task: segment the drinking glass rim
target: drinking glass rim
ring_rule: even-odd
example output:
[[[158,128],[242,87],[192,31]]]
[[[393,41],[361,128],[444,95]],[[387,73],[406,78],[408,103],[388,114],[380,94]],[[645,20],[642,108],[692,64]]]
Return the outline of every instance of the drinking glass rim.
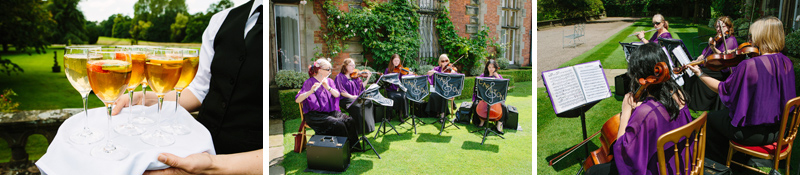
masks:
[[[94,48],[98,49],[102,49],[102,47],[100,46],[94,46],[84,45],[80,45],[78,46],[65,46],[65,49],[96,49]]]

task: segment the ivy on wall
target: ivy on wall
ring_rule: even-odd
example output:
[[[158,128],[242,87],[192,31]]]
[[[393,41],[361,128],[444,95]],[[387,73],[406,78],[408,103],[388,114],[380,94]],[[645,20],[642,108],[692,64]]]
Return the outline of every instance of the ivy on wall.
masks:
[[[321,28],[325,33],[322,37],[328,47],[327,52],[320,53],[316,56],[334,57],[349,46],[342,41],[357,37],[361,39],[360,44],[363,45],[365,52],[371,53],[377,67],[373,66],[377,70],[383,70],[388,66],[388,62],[392,54],[399,54],[404,62],[404,66],[416,66],[417,62],[415,60],[417,51],[420,45],[420,37],[418,32],[419,18],[414,5],[407,1],[397,1],[382,3],[377,3],[366,1],[367,6],[362,9],[354,9],[350,12],[344,12],[338,9],[337,5],[342,4],[341,0],[334,1],[326,1],[323,6],[327,16],[326,21],[327,30]]]
[[[439,42],[446,53],[448,53],[451,62],[453,62],[460,58],[462,58],[454,65],[459,69],[461,73],[469,74],[466,68],[471,68],[476,65],[481,65],[476,62],[483,61],[488,55],[486,48],[488,45],[488,27],[484,27],[470,38],[467,38],[459,36],[455,27],[449,18],[449,12],[447,9],[443,9],[442,13],[439,13],[439,17],[436,21],[436,27],[440,37]]]

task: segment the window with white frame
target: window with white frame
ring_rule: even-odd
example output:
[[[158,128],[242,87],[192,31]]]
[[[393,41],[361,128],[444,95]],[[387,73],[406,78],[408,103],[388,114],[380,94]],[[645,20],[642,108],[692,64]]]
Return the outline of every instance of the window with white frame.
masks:
[[[437,58],[440,53],[439,45],[438,40],[438,34],[435,27],[436,25],[436,20],[440,12],[441,5],[438,0],[417,0],[419,8],[418,12],[419,16],[419,25],[420,43],[420,47],[418,53],[419,58]]]
[[[503,56],[508,59],[512,63],[513,63],[518,52],[519,48],[516,43],[518,43],[519,38],[518,37],[519,24],[517,19],[519,14],[520,8],[517,0],[501,0],[501,8],[500,21],[501,27],[499,33],[500,43],[504,44],[504,48],[505,52]]]

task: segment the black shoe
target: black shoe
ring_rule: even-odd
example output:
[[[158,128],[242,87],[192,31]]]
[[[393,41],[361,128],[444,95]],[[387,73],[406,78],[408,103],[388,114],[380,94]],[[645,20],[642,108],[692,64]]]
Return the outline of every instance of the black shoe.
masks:
[[[493,127],[492,130],[496,131],[498,134],[503,135],[504,135],[504,132],[500,130],[497,130],[497,129]]]

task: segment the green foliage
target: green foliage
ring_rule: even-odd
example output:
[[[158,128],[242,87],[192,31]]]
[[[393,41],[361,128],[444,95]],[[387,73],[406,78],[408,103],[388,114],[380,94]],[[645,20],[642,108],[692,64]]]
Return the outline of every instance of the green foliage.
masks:
[[[10,62],[12,61],[8,59],[2,59],[4,58],[0,57],[0,73],[4,73],[10,76],[12,72],[17,72],[18,75],[19,73],[20,72],[24,72],[22,68],[18,65],[14,63]]]
[[[130,30],[129,31],[131,38],[131,44],[134,45],[138,44],[138,40],[144,39],[147,35],[147,31],[151,28],[152,24],[151,22],[147,22],[140,20],[136,23],[132,22],[133,23]]]
[[[420,75],[426,75],[427,72],[435,68],[431,65],[419,65],[418,67],[414,69],[415,73],[415,74]]]
[[[88,39],[88,44],[96,44],[98,40],[101,33],[100,34],[100,30],[102,30],[101,26],[98,26],[95,22],[91,21],[86,21],[85,24],[86,32]]]
[[[210,14],[214,14],[218,12],[228,8],[231,8],[235,5],[229,0],[220,0],[219,2],[211,4],[207,10],[207,13]]]
[[[11,98],[11,96],[17,96],[17,94],[11,89],[4,89],[2,94],[0,94],[0,112],[8,113],[17,111],[17,107],[19,107],[19,103],[13,102]]]
[[[498,63],[499,69],[507,69],[508,66],[510,61],[508,59],[504,58],[499,58],[495,61]]]
[[[108,19],[102,21],[99,25],[100,28],[99,33],[100,31],[99,35],[102,36],[112,37],[113,28],[114,24],[114,20],[116,17],[116,15],[112,15],[108,17]]]
[[[538,0],[537,3],[537,20],[550,20],[555,19],[570,18],[590,16],[601,14],[605,11],[604,2],[600,0],[576,0],[572,1],[554,0]]]
[[[112,31],[112,37],[119,38],[131,38],[130,32],[131,28],[131,19],[129,16],[120,14],[115,14],[114,23]]]
[[[745,11],[743,10],[745,6],[746,1],[738,0],[714,0],[710,6],[711,18],[715,19],[721,16],[728,16],[734,19],[738,19],[743,17]]]
[[[479,60],[486,58],[488,54],[486,50],[488,39],[488,27],[485,27],[477,33],[470,39],[459,36],[455,27],[449,19],[449,11],[445,10],[441,13],[439,13],[439,17],[436,21],[436,25],[437,31],[440,37],[439,42],[442,47],[452,62],[458,61],[457,58],[465,57],[454,65],[461,70],[468,70],[474,66]]]
[[[53,31],[56,23],[53,19],[51,14],[44,8],[46,1],[16,0],[4,0],[0,2],[0,45],[2,45],[4,51],[8,51],[9,46],[14,46],[17,51],[26,52],[29,54],[32,49],[37,53],[43,53],[50,44],[47,40],[55,32]]]
[[[786,46],[784,50],[786,50],[789,54],[790,55],[796,57],[800,57],[800,30],[797,30],[787,35],[785,39]],[[797,84],[800,85],[800,83]],[[799,79],[800,79],[800,78],[796,78]]]
[[[53,43],[59,43],[63,44],[76,43],[83,44],[88,43],[89,38],[85,26],[85,19],[83,13],[79,10],[77,8],[79,0],[51,0],[47,8],[53,16],[53,18],[56,22],[55,30],[59,32],[54,32],[50,41]]]
[[[279,90],[279,94],[281,110],[281,115],[283,119],[287,120],[292,119],[299,118],[301,112],[299,106],[295,101],[295,97],[301,89],[287,89],[285,90]]]
[[[408,1],[394,1],[383,3],[369,3],[363,10],[355,9],[346,13],[339,10],[336,5],[342,1],[326,1],[323,6],[326,16],[326,25],[320,29],[326,32],[322,36],[328,49],[320,53],[316,54],[316,57],[335,57],[342,51],[347,49],[348,45],[344,45],[343,41],[356,37],[361,37],[361,42],[366,52],[372,53],[376,65],[387,65],[392,54],[399,54],[404,61],[403,65],[407,67],[412,67],[417,64],[415,53],[418,49],[420,44],[420,39],[418,31],[419,19],[415,6]],[[377,67],[378,71],[386,67]]]
[[[291,70],[279,70],[275,76],[275,80],[277,84],[280,88],[288,89],[295,88],[301,88],[303,84],[309,77],[307,73],[304,73]]]
[[[473,75],[478,76],[484,72],[485,64],[488,61],[484,59],[477,61],[474,65],[469,71],[470,75]]]
[[[172,42],[179,42],[183,40],[185,36],[185,32],[184,32],[187,26],[188,20],[188,16],[180,13],[176,15],[175,19],[175,23],[174,23],[170,25],[171,33],[170,37]]]
[[[533,80],[532,78],[533,72],[532,70],[520,69],[513,69],[511,70],[501,70],[497,72],[504,76],[505,79],[507,75],[514,78],[514,81],[517,82],[531,81]]]
[[[747,41],[749,34],[749,29],[751,24],[749,19],[745,18],[738,18],[733,21],[735,30],[733,35],[738,39],[736,40],[742,42]]]
[[[209,13],[205,14],[201,12],[197,13],[191,17],[186,25],[185,32],[185,36],[181,42],[187,43],[190,42],[202,42],[202,35],[205,29],[208,25],[213,13]]]

